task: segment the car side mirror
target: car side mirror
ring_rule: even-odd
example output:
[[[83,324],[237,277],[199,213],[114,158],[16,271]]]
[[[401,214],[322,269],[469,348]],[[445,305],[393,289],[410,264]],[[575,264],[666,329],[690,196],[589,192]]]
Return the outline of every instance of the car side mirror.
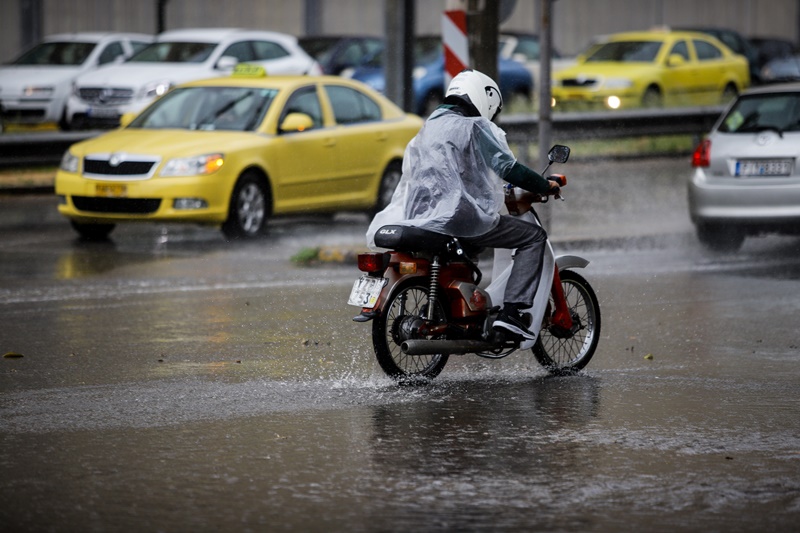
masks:
[[[231,56],[221,56],[217,62],[215,68],[219,70],[233,70],[239,62],[238,58]]]
[[[672,68],[681,66],[685,64],[685,58],[679,54],[671,54],[667,60],[667,66]]]
[[[548,160],[552,163],[566,163],[569,157],[570,153],[570,149],[568,146],[560,145],[554,145],[550,150],[548,154]]]
[[[314,125],[313,119],[308,114],[295,112],[293,113],[289,113],[284,119],[280,126],[280,132],[285,133],[300,132],[313,129]]]
[[[130,112],[128,113],[124,113],[120,118],[120,127],[123,128],[128,126],[134,119],[137,115],[138,114],[134,112]]]

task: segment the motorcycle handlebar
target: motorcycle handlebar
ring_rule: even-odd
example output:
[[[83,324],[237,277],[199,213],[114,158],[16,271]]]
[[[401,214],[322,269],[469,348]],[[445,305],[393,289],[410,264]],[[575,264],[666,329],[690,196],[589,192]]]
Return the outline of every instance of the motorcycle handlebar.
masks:
[[[567,184],[566,176],[562,174],[553,174],[547,177],[548,180],[556,182],[559,185],[550,189],[544,194],[537,194],[510,186],[506,190],[506,206],[510,214],[515,215],[519,215],[530,210],[533,203],[546,203],[551,196],[563,200],[561,193],[561,188]]]

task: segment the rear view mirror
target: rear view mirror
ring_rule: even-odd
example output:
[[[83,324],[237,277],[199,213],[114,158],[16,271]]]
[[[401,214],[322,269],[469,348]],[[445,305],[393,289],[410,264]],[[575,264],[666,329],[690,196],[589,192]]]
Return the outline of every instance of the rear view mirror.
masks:
[[[570,153],[570,149],[568,146],[560,145],[554,145],[550,150],[548,154],[548,160],[552,163],[566,163],[569,157]]]
[[[308,115],[304,113],[289,113],[280,125],[280,131],[283,133],[300,132],[312,129],[314,126],[313,119]]]

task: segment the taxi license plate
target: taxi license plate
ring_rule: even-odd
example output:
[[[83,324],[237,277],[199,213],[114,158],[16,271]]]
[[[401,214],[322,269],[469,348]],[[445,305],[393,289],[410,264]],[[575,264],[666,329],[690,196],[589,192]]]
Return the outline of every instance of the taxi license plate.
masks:
[[[365,308],[373,308],[376,304],[381,291],[388,280],[385,278],[379,278],[368,276],[363,276],[355,281],[347,304]]]
[[[790,159],[782,159],[780,160],[740,160],[736,162],[735,171],[735,176],[787,176],[791,174],[793,161]]]
[[[97,197],[127,197],[127,186],[124,184],[96,184],[96,188],[95,192]]]

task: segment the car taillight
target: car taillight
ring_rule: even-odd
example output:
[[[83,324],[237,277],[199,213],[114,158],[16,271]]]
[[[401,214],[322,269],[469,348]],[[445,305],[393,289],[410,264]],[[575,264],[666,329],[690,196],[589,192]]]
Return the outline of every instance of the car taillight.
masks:
[[[389,255],[388,253],[363,253],[357,255],[357,264],[360,271],[371,273],[372,272],[379,272],[384,271],[388,263]]]
[[[710,159],[711,141],[707,139],[701,142],[697,147],[692,157],[692,167],[708,167],[710,164]]]

